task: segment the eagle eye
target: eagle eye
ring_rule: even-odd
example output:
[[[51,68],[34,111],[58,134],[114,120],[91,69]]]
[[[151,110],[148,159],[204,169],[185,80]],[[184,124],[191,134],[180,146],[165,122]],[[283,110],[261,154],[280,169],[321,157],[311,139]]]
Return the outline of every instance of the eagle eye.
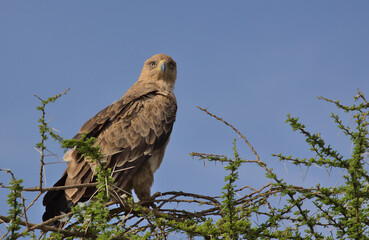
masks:
[[[156,65],[156,63],[154,62],[150,62],[149,65],[151,67],[155,67]]]
[[[168,64],[169,69],[173,70],[175,67],[175,63],[171,62]]]

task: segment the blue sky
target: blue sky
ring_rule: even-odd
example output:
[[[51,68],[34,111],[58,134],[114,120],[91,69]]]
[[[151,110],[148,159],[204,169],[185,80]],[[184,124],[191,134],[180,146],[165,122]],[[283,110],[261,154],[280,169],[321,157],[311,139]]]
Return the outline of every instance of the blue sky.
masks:
[[[64,138],[71,138],[90,117],[122,96],[137,79],[145,60],[155,54],[163,52],[173,57],[178,63],[178,77],[175,91],[178,103],[177,119],[163,164],[156,174],[152,192],[178,190],[219,196],[225,173],[221,165],[206,164],[190,157],[189,152],[199,152],[232,155],[232,140],[238,136],[224,125],[198,110],[196,106],[204,107],[233,124],[248,138],[262,158],[282,176],[297,184],[307,185],[319,182],[337,182],[339,174],[328,176],[325,171],[317,168],[309,170],[308,176],[303,182],[297,167],[289,166],[286,172],[284,165],[270,154],[280,152],[297,156],[311,156],[301,136],[293,132],[284,122],[288,113],[299,117],[312,132],[322,132],[322,136],[345,155],[350,154],[350,143],[334,126],[329,116],[336,108],[315,98],[323,96],[351,103],[358,87],[369,98],[369,1],[244,1],[104,1],[0,1],[0,85],[1,114],[0,123],[0,168],[11,168],[17,177],[23,178],[27,187],[38,184],[39,156],[33,145],[41,139],[38,135],[37,120],[40,115],[35,109],[39,102],[33,95],[45,98],[71,88],[71,92],[46,109],[52,124]],[[248,165],[240,169],[241,178],[239,185],[262,186],[266,181],[263,171]],[[65,164],[53,164],[46,167],[47,186],[51,186],[62,175]],[[243,158],[255,159],[246,145],[238,138],[239,152]],[[30,219],[39,223],[43,210],[40,200],[33,209]],[[62,151],[51,141],[50,149],[62,157]],[[0,182],[9,182],[9,176],[0,172]],[[6,191],[0,190],[1,205],[5,204]],[[5,215],[5,208],[0,208],[0,214]],[[353,122],[346,115],[345,120]],[[50,162],[58,160],[49,157]]]

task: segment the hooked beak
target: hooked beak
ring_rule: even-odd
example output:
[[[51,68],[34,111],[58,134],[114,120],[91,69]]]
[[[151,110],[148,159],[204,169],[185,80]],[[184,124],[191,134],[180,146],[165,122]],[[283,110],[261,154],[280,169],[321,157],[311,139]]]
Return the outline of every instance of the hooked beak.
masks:
[[[160,68],[161,72],[165,73],[166,69],[167,69],[167,65],[166,65],[165,61],[161,61],[160,64]]]

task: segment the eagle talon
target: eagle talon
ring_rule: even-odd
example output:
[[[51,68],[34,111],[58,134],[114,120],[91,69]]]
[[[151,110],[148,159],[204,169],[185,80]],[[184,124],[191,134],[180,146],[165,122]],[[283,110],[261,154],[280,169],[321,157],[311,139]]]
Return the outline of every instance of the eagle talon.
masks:
[[[154,199],[155,198],[151,198],[140,202],[139,204],[143,206],[148,208],[152,208],[153,210],[157,210],[158,208],[154,202],[153,203]]]
[[[144,205],[146,207],[154,209],[152,210],[157,210],[158,209],[155,203],[148,203]]]

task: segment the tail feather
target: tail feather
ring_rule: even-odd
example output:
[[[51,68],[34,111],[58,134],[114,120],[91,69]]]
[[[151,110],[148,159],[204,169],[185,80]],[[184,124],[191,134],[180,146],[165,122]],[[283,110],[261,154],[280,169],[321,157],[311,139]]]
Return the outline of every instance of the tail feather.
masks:
[[[59,190],[57,191],[48,191],[44,197],[43,202],[43,204],[46,208],[45,212],[42,217],[43,221],[46,221],[50,219],[60,215],[64,213],[67,213],[71,211],[71,207],[75,204],[71,201],[66,199],[65,193],[64,190]],[[57,186],[64,186],[67,175],[65,172],[63,176],[56,184],[55,182],[54,187]],[[59,221],[55,221],[53,224],[54,226],[62,228],[64,225],[64,223]]]

